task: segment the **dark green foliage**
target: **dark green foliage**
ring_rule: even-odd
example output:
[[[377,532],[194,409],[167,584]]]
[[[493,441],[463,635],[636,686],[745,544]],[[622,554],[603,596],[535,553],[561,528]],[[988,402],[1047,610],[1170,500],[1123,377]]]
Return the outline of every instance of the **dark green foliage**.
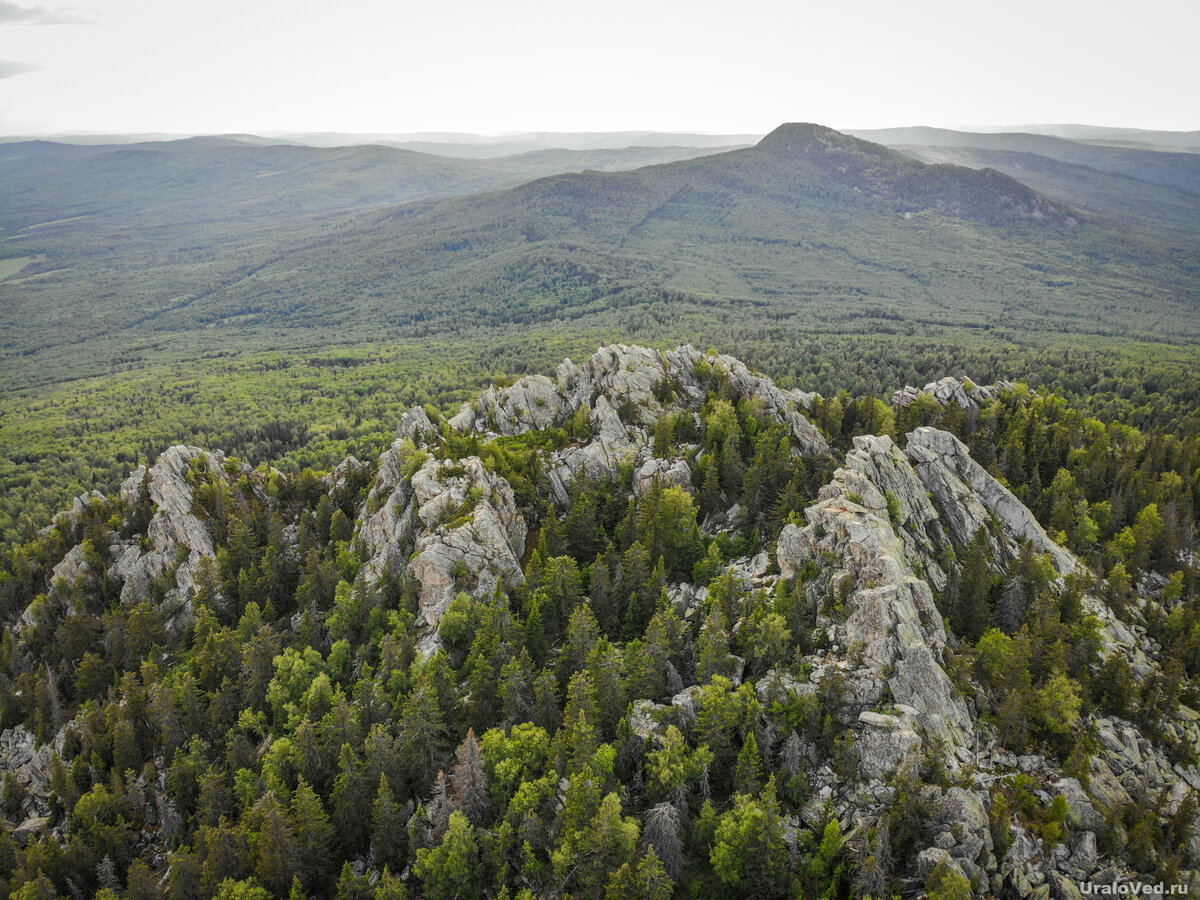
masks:
[[[358,559],[348,528],[366,499],[367,477],[328,493],[314,471],[287,480],[258,474],[226,486],[198,468],[191,477],[222,554],[199,574],[195,618],[181,635],[170,633],[154,603],[124,604],[105,594],[103,533],[145,513],[111,500],[89,506],[79,526],[57,528],[14,549],[0,583],[11,619],[36,599],[38,622],[0,640],[4,727],[20,722],[48,737],[73,718],[62,757],[52,765],[53,815],[71,825],[66,845],[51,837],[13,851],[12,888],[69,894],[68,880],[91,892],[111,880],[153,897],[163,873],[141,860],[140,836],[161,789],[175,810],[165,896],[450,896],[464,884],[477,895],[668,896],[674,891],[723,895],[845,897],[855,886],[884,897],[928,838],[928,786],[951,783],[930,736],[919,768],[896,776],[891,804],[873,828],[845,837],[831,811],[784,843],[782,823],[811,801],[811,773],[829,765],[843,780],[857,777],[857,750],[841,721],[847,691],[836,670],[824,672],[816,691],[763,690],[770,669],[804,683],[826,647],[819,558],[769,592],[747,588],[726,563],[769,549],[780,528],[814,498],[834,463],[791,456],[790,438],[751,403],[734,402],[722,373],[711,368],[700,424],[671,415],[654,430],[661,440],[688,438],[699,497],[657,484],[630,500],[628,466],[623,481],[579,479],[565,509],[552,509],[533,455],[565,446],[565,433],[453,445],[527,481],[521,509],[532,531],[523,589],[455,600],[440,622],[445,651],[423,660],[417,653],[417,592],[400,578],[366,592],[353,585]],[[1191,753],[1165,724],[1181,703],[1193,704],[1200,665],[1200,627],[1193,609],[1197,574],[1177,556],[1196,528],[1196,437],[1099,423],[1055,396],[1033,396],[1020,386],[969,418],[931,409],[931,422],[954,429],[1069,547],[1106,569],[1100,592],[1140,620],[1163,649],[1154,677],[1138,680],[1119,654],[1106,658],[1084,594],[1096,590],[1084,575],[1062,578],[1028,545],[997,555],[989,526],[944,560],[953,582],[942,597],[955,635],[945,661],[1005,748],[1050,756],[1084,785],[1098,744],[1084,717],[1095,711],[1131,719],[1176,761]],[[1063,810],[1016,782],[995,786],[991,808],[994,841],[1002,848],[1010,820],[1051,844],[1065,840]],[[1103,838],[1127,854],[1131,835],[1167,862],[1187,843],[1185,820],[1116,810]],[[813,413],[836,443],[895,426],[876,398],[845,393],[819,403]],[[719,536],[699,532],[710,472],[720,503],[742,503],[744,516]],[[78,542],[99,577],[47,586],[46,571]],[[667,587],[702,574],[708,595],[689,615]],[[1138,580],[1169,562],[1155,599],[1135,607]],[[300,552],[279,563],[283,524],[295,521]],[[893,525],[904,528],[898,500],[886,498]],[[1,798],[13,809],[22,799],[10,783]],[[834,579],[830,608],[850,586]]]

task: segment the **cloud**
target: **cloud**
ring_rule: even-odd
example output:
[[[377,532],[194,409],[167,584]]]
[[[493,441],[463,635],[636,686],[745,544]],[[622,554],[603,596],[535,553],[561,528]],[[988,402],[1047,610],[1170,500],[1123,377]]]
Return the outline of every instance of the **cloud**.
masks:
[[[18,62],[6,61],[0,60],[0,79],[15,77],[16,76],[38,70],[39,66]]]
[[[8,0],[0,0],[0,24],[47,25],[90,25],[96,23],[95,15],[86,10],[56,8],[52,9],[40,6],[24,7]]]

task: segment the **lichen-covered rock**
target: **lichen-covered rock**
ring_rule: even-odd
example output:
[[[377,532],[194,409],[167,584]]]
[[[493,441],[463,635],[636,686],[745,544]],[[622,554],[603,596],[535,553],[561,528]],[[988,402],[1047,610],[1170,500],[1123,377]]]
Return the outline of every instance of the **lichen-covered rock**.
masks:
[[[788,579],[794,578],[805,564],[810,560],[811,545],[806,539],[800,527],[790,523],[785,525],[776,542],[776,561],[779,568],[781,577]]]
[[[809,524],[801,533],[799,542],[790,535],[787,545],[803,547],[803,556],[810,559],[837,560],[808,588],[813,592],[838,591],[845,593],[846,620],[834,627],[854,666],[850,680],[855,703],[868,707],[882,699],[885,684],[893,700],[915,708],[924,731],[945,741],[950,753],[965,746],[971,723],[963,701],[957,697],[939,660],[947,641],[929,584],[917,576],[907,561],[904,544],[895,532],[885,510],[869,509],[848,497],[847,479],[854,481],[853,472],[839,468],[830,484],[821,490],[818,501],[804,511]]]
[[[10,773],[23,792],[20,812],[26,821],[48,815],[51,795],[51,764],[55,751],[61,750],[64,732],[60,731],[52,742],[38,746],[35,735],[22,725],[0,731],[0,782]],[[34,822],[30,833],[39,831],[42,826]]]
[[[607,396],[601,395],[591,409],[589,420],[593,438],[585,444],[565,448],[554,453],[549,464],[549,479],[556,503],[565,504],[569,501],[569,488],[572,482],[586,475],[594,478],[615,477],[626,461],[633,462],[649,440],[643,431],[627,429]]]
[[[950,375],[937,381],[926,384],[923,389],[907,386],[895,392],[892,397],[892,406],[906,407],[923,395],[932,396],[941,406],[956,405],[967,411],[976,411],[1006,390],[1012,390],[1015,386],[1014,382],[1000,381],[992,385],[976,385],[968,379],[960,379]]]
[[[130,506],[138,504],[144,481],[153,512],[144,535],[150,546],[144,553],[138,544],[125,545],[117,558],[108,568],[109,575],[122,584],[121,602],[134,603],[153,595],[156,580],[167,579],[166,595],[160,606],[169,635],[178,635],[191,619],[196,570],[203,558],[214,558],[216,549],[205,524],[193,511],[193,490],[188,478],[193,465],[211,477],[228,482],[224,456],[220,451],[210,452],[199,448],[177,445],[165,450],[152,467],[139,466],[121,486],[119,495]],[[240,474],[248,474],[252,471],[243,465]]]
[[[568,486],[585,469],[596,475],[614,474],[623,462],[648,443],[648,431],[664,413],[698,410],[715,371],[724,377],[735,397],[758,403],[765,415],[788,425],[798,452],[812,456],[829,453],[829,446],[815,426],[800,411],[810,407],[815,395],[779,389],[770,379],[751,372],[744,364],[730,356],[704,356],[688,345],[666,352],[634,346],[616,345],[601,348],[580,366],[566,359],[557,369],[555,381],[540,375],[526,376],[507,388],[492,387],[472,403],[466,404],[449,422],[456,430],[509,435],[563,425],[581,409],[589,410],[592,440],[556,453],[550,467],[556,502],[565,502]],[[697,372],[707,366],[708,374]]]
[[[421,446],[438,433],[436,428],[423,408],[419,406],[413,406],[402,415],[397,429],[396,444],[405,440],[412,441],[415,446]]]
[[[888,517],[905,547],[905,556],[909,563],[920,570],[935,589],[940,590],[944,587],[947,575],[941,567],[942,550],[949,542],[937,510],[930,500],[925,486],[917,477],[910,462],[891,438],[884,436],[860,436],[854,438],[852,450],[847,453],[840,475],[845,492],[856,496],[860,504],[877,515]]]
[[[636,496],[643,497],[650,491],[656,481],[663,487],[678,486],[693,493],[691,469],[685,460],[681,459],[668,460],[652,457],[638,467],[634,475],[633,489]]]
[[[1091,799],[1078,780],[1070,777],[1063,777],[1055,781],[1052,785],[1056,793],[1064,797],[1068,804],[1068,823],[1074,828],[1092,832],[1098,831],[1104,826],[1104,817],[1094,806]]]
[[[542,430],[559,422],[563,413],[564,399],[550,379],[541,375],[531,375],[520,379],[508,388],[489,387],[474,403],[465,405],[449,424],[457,430],[490,431],[510,436],[529,430]]]
[[[365,584],[375,584],[387,573],[412,576],[419,590],[418,649],[428,655],[440,647],[438,629],[442,616],[460,590],[481,598],[490,598],[499,584],[510,591],[525,582],[521,562],[525,547],[526,525],[516,506],[512,490],[505,479],[488,471],[480,459],[469,457],[455,462],[428,458],[409,480],[401,476],[379,509],[360,518],[357,538],[366,558],[357,578]],[[392,478],[392,471],[381,466],[382,477]]]
[[[860,772],[864,779],[888,779],[907,762],[914,759],[921,747],[921,737],[900,717],[868,711],[859,714],[858,736],[856,746],[858,751]]]

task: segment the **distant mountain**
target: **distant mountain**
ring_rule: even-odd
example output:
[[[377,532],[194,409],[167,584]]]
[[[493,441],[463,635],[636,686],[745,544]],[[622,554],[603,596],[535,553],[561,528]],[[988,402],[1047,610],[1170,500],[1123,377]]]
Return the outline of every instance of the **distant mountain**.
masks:
[[[1030,133],[1053,136],[1074,140],[1118,144],[1125,143],[1152,146],[1167,149],[1188,149],[1200,152],[1200,130],[1184,131],[1170,131],[1074,124],[1032,124],[980,130]]]
[[[611,150],[632,147],[655,147],[662,148],[685,147],[712,150],[754,144],[761,138],[761,134],[718,134],[642,131],[616,132],[521,132],[493,136],[453,132],[428,132],[401,134],[379,133],[358,134],[336,133],[289,133],[280,135],[281,139],[310,146],[325,147],[371,143],[448,156],[470,158],[492,158],[549,149],[586,150]]]
[[[254,217],[276,220],[478,192],[512,185],[538,177],[592,168],[612,171],[694,157],[710,150],[680,146],[630,147],[602,150],[542,150],[506,158],[486,160],[453,159],[379,145],[320,148],[245,140],[240,135],[121,145],[88,146],[38,142],[0,144],[0,227],[13,230],[69,218],[96,217],[102,227],[123,223],[153,224],[239,221]]]
[[[1200,154],[1171,152],[1145,147],[1118,147],[1089,143],[1043,134],[1015,133],[975,133],[923,127],[852,131],[859,137],[891,146],[963,148],[1030,153],[1069,163],[1124,175],[1154,184],[1167,185],[1200,194]]]
[[[1066,192],[1052,198],[995,169],[924,164],[892,149],[810,123],[779,127],[753,147],[622,172],[579,172],[540,178],[512,188],[449,198],[428,196],[494,185],[525,165],[519,181],[549,161],[535,156],[489,164],[418,156],[380,147],[327,150],[282,146],[256,147],[210,139],[147,148],[91,149],[77,168],[62,165],[63,148],[46,148],[58,168],[42,168],[38,189],[19,190],[34,174],[14,175],[22,148],[10,144],[2,182],[9,254],[26,260],[23,270],[2,283],[6,301],[0,308],[5,356],[26,380],[52,379],[102,370],[137,345],[154,356],[183,348],[306,347],[556,323],[603,329],[651,320],[681,332],[752,333],[757,327],[856,334],[866,327],[900,332],[979,329],[1017,334],[1077,333],[1199,339],[1197,226],[1145,229],[1079,213]],[[122,211],[136,210],[152,227],[129,227]],[[388,203],[405,193],[427,192],[420,202]]]
[[[990,168],[1003,172],[1051,198],[1102,215],[1136,219],[1149,228],[1164,226],[1192,230],[1200,219],[1200,195],[1174,186],[1149,183],[1120,173],[1067,162],[1035,153],[967,147],[923,146],[897,146],[898,150],[920,162],[953,164],[977,169]]]

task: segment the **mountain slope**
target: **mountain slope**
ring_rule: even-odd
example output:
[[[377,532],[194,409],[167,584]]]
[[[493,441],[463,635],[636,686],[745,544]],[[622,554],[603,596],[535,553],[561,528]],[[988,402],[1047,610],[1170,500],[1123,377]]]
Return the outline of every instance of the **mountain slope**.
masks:
[[[1150,229],[1191,230],[1200,215],[1200,194],[1177,187],[1151,183],[1120,173],[1067,162],[1037,153],[965,147],[899,145],[894,148],[922,162],[955,164],[975,168],[992,168],[1017,179],[1050,198],[1099,215],[1137,221],[1140,227]]]
[[[1069,163],[1124,175],[1154,184],[1176,187],[1200,195],[1200,154],[1192,152],[1174,152],[1156,149],[1116,147],[1053,136],[1017,133],[971,133],[924,127],[853,131],[855,135],[892,146],[952,147],[1032,153]]]
[[[170,229],[124,232],[118,243],[87,240],[87,220],[26,230],[9,239],[10,252],[38,259],[3,287],[11,300],[0,313],[9,361],[36,368],[38,378],[64,369],[86,374],[84,346],[101,367],[151,335],[156,347],[229,349],[241,343],[287,348],[326,343],[332,329],[342,343],[562,321],[603,328],[639,315],[676,321],[681,329],[775,327],[820,332],[862,331],[864,318],[888,330],[1008,329],[1017,334],[1070,333],[1196,339],[1196,230],[1144,231],[1088,220],[999,172],[919,163],[895,151],[813,125],[786,125],[750,148],[619,173],[578,173],[537,180],[508,190],[315,218],[291,217],[262,230],[253,222],[232,222],[194,242]]]
[[[489,160],[453,159],[381,145],[319,148],[277,144],[252,144],[230,137],[204,137],[167,142],[101,146],[26,142],[0,144],[0,228],[9,233],[63,219],[88,219],[87,226],[103,228],[125,223],[142,227],[170,224],[181,227],[257,218],[283,222],[290,218],[479,192],[557,173],[590,169],[618,170],[701,155],[714,150],[678,146],[577,150],[552,149]]]

